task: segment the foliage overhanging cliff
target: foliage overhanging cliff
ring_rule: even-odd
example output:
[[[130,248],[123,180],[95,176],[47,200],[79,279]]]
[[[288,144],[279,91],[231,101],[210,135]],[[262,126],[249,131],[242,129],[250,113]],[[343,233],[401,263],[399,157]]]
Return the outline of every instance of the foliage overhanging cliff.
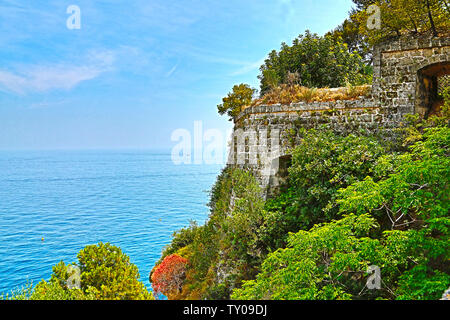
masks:
[[[234,167],[225,167],[211,191],[210,216],[204,226],[195,223],[174,233],[173,241],[164,251],[159,263],[178,255],[187,261],[182,272],[165,274],[176,283],[163,293],[171,299],[437,299],[450,284],[449,255],[449,206],[450,88],[446,88],[440,98],[445,100],[439,114],[421,120],[418,115],[410,115],[407,122],[397,130],[399,139],[388,143],[379,137],[361,132],[339,134],[324,127],[299,131],[301,142],[291,150],[292,163],[288,170],[287,182],[275,197],[263,201],[260,187],[252,172]],[[446,1],[355,1],[356,7],[343,24],[323,37],[308,33],[295,40],[292,46],[284,44],[279,52],[273,51],[261,68],[259,101],[303,99],[311,100],[316,86],[353,86],[371,82],[371,60],[370,45],[385,38],[409,32],[436,34],[449,31],[450,12]],[[232,119],[251,103],[255,90],[244,84],[234,87],[218,108],[221,114],[227,113]],[[366,30],[367,8],[371,3],[379,6],[385,20],[381,29],[374,32]],[[366,290],[367,268],[371,265],[379,266],[382,273],[382,289]]]
[[[375,137],[354,134],[340,136],[326,129],[308,130],[303,133],[303,143],[292,150],[292,165],[289,169],[288,182],[277,197],[265,201],[261,200],[259,187],[251,172],[235,168],[226,168],[219,177],[211,193],[211,214],[205,225],[199,226],[194,223],[189,227],[176,232],[171,245],[166,248],[161,259],[174,254],[182,256],[188,261],[182,285],[164,293],[171,299],[335,299],[383,298],[388,299],[437,299],[448,286],[450,279],[448,267],[449,249],[449,193],[450,161],[449,94],[447,90],[443,115],[420,121],[412,115],[410,125],[402,129],[404,143],[388,147]],[[377,265],[382,269],[383,290],[365,291],[368,265]]]

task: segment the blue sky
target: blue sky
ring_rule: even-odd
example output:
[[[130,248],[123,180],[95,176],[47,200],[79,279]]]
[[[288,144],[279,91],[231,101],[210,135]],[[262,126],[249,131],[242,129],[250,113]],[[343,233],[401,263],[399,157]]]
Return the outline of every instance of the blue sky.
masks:
[[[120,0],[45,0],[0,0],[0,149],[68,149],[169,148],[176,143],[170,141],[172,131],[180,127],[193,131],[194,120],[202,120],[204,129],[213,128],[225,131],[232,124],[217,114],[216,107],[234,84],[244,82],[258,88],[258,69],[269,52],[280,47],[282,41],[290,43],[296,36],[307,29],[322,34],[335,27],[346,18],[351,6],[351,0],[230,0],[224,1]],[[81,11],[81,29],[70,30],[65,26],[69,15],[65,12],[69,5],[77,5]]]

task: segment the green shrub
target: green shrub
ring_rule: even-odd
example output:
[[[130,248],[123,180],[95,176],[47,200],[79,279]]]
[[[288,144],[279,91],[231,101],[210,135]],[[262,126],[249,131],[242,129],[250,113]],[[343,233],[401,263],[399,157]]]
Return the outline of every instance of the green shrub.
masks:
[[[377,163],[377,159],[386,151],[375,138],[352,134],[345,136],[337,135],[330,130],[321,129],[304,132],[301,141],[292,152],[292,164],[289,170],[287,189],[275,198],[267,201],[266,208],[269,212],[260,232],[262,241],[273,250],[284,245],[288,232],[295,232],[301,229],[307,229],[318,223],[330,221],[338,216],[338,208],[335,202],[338,190],[363,179],[372,173]]]
[[[241,85],[236,85],[232,87],[232,92],[228,93],[227,97],[222,98],[223,102],[217,106],[219,114],[223,115],[226,113],[230,118],[232,120],[242,111],[244,106],[250,106],[252,102],[253,95],[255,91],[254,89],[250,88],[250,86],[246,84],[239,84]]]
[[[250,279],[254,277],[263,258],[263,253],[257,232],[265,216],[264,202],[261,197],[262,191],[252,173],[244,170],[228,168],[221,173],[212,189],[210,203],[211,213],[204,226],[193,225],[174,234],[174,239],[171,245],[164,251],[164,255],[175,252],[188,259],[189,263],[183,288],[182,297],[193,299],[227,299],[233,287],[237,287],[242,280]]]
[[[42,280],[34,287],[30,284],[19,290],[14,291],[12,294],[1,298],[19,300],[144,300],[153,299],[152,295],[139,280],[139,273],[137,267],[129,261],[129,257],[122,252],[120,248],[107,243],[87,246],[78,253],[78,264],[67,265],[62,261],[53,267],[53,272],[49,281]],[[80,288],[68,288],[68,282],[74,279],[75,275],[80,281]],[[79,274],[69,269],[70,266],[77,267],[81,270]]]
[[[369,82],[371,78],[371,71],[366,65],[363,60],[357,53],[349,52],[347,45],[342,42],[342,39],[327,35],[322,37],[308,31],[303,35],[298,36],[289,47],[286,43],[281,43],[281,48],[279,52],[273,50],[260,68],[261,74],[258,78],[260,79],[261,97],[275,87],[275,85],[282,84],[288,84],[289,74],[294,73],[299,74],[299,81],[301,85],[309,88],[340,87],[345,86],[348,82],[354,85],[361,85]]]
[[[124,254],[120,248],[107,243],[100,243],[96,245],[87,246],[78,253],[78,265],[81,271],[81,286],[84,292],[92,291],[97,299],[132,300],[143,300],[152,299],[152,295],[139,280],[139,274],[137,266],[131,263],[128,256]]]

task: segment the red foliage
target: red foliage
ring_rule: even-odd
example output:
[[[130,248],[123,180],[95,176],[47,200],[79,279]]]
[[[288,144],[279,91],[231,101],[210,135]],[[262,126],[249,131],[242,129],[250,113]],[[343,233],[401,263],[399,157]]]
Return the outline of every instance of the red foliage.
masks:
[[[176,254],[172,254],[164,258],[164,259],[155,269],[151,277],[153,291],[157,294],[162,293],[167,296],[171,294],[180,292],[185,276],[186,267],[188,260]]]

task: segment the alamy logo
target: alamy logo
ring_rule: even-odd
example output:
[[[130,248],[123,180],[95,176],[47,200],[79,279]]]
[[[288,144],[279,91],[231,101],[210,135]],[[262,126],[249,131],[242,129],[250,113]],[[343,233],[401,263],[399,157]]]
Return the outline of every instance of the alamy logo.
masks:
[[[370,30],[376,29],[377,30],[381,29],[381,12],[380,8],[376,5],[370,5],[367,9],[367,13],[370,15],[367,21],[367,28]]]
[[[236,129],[232,137],[232,141],[228,160],[228,164],[257,166],[263,168],[261,174],[264,176],[270,176],[275,174],[279,168],[280,146],[280,129],[274,129],[270,130],[265,129],[256,131],[257,130],[249,130],[245,131],[241,129]]]
[[[81,29],[81,11],[79,6],[75,5],[70,5],[69,7],[68,5],[66,12],[70,15],[66,21],[66,25],[69,30],[77,29]]]
[[[70,275],[66,282],[68,289],[81,289],[81,272],[79,267],[78,266],[70,265],[67,268],[67,273]]]
[[[203,130],[203,121],[194,121],[194,127],[193,134],[188,129],[179,129],[172,131],[171,140],[178,143],[172,149],[171,156],[172,162],[177,165],[184,164],[223,164],[227,157],[227,164],[244,166],[245,165],[261,168],[260,173],[264,176],[270,176],[276,174],[279,168],[279,158],[281,154],[280,147],[280,129],[274,129],[248,130],[237,129],[226,134],[217,129],[213,129]],[[231,136],[231,141],[226,139]]]
[[[381,272],[379,267],[375,265],[372,265],[368,267],[367,271],[370,275],[367,280],[366,285],[369,290],[380,289],[381,289]]]

